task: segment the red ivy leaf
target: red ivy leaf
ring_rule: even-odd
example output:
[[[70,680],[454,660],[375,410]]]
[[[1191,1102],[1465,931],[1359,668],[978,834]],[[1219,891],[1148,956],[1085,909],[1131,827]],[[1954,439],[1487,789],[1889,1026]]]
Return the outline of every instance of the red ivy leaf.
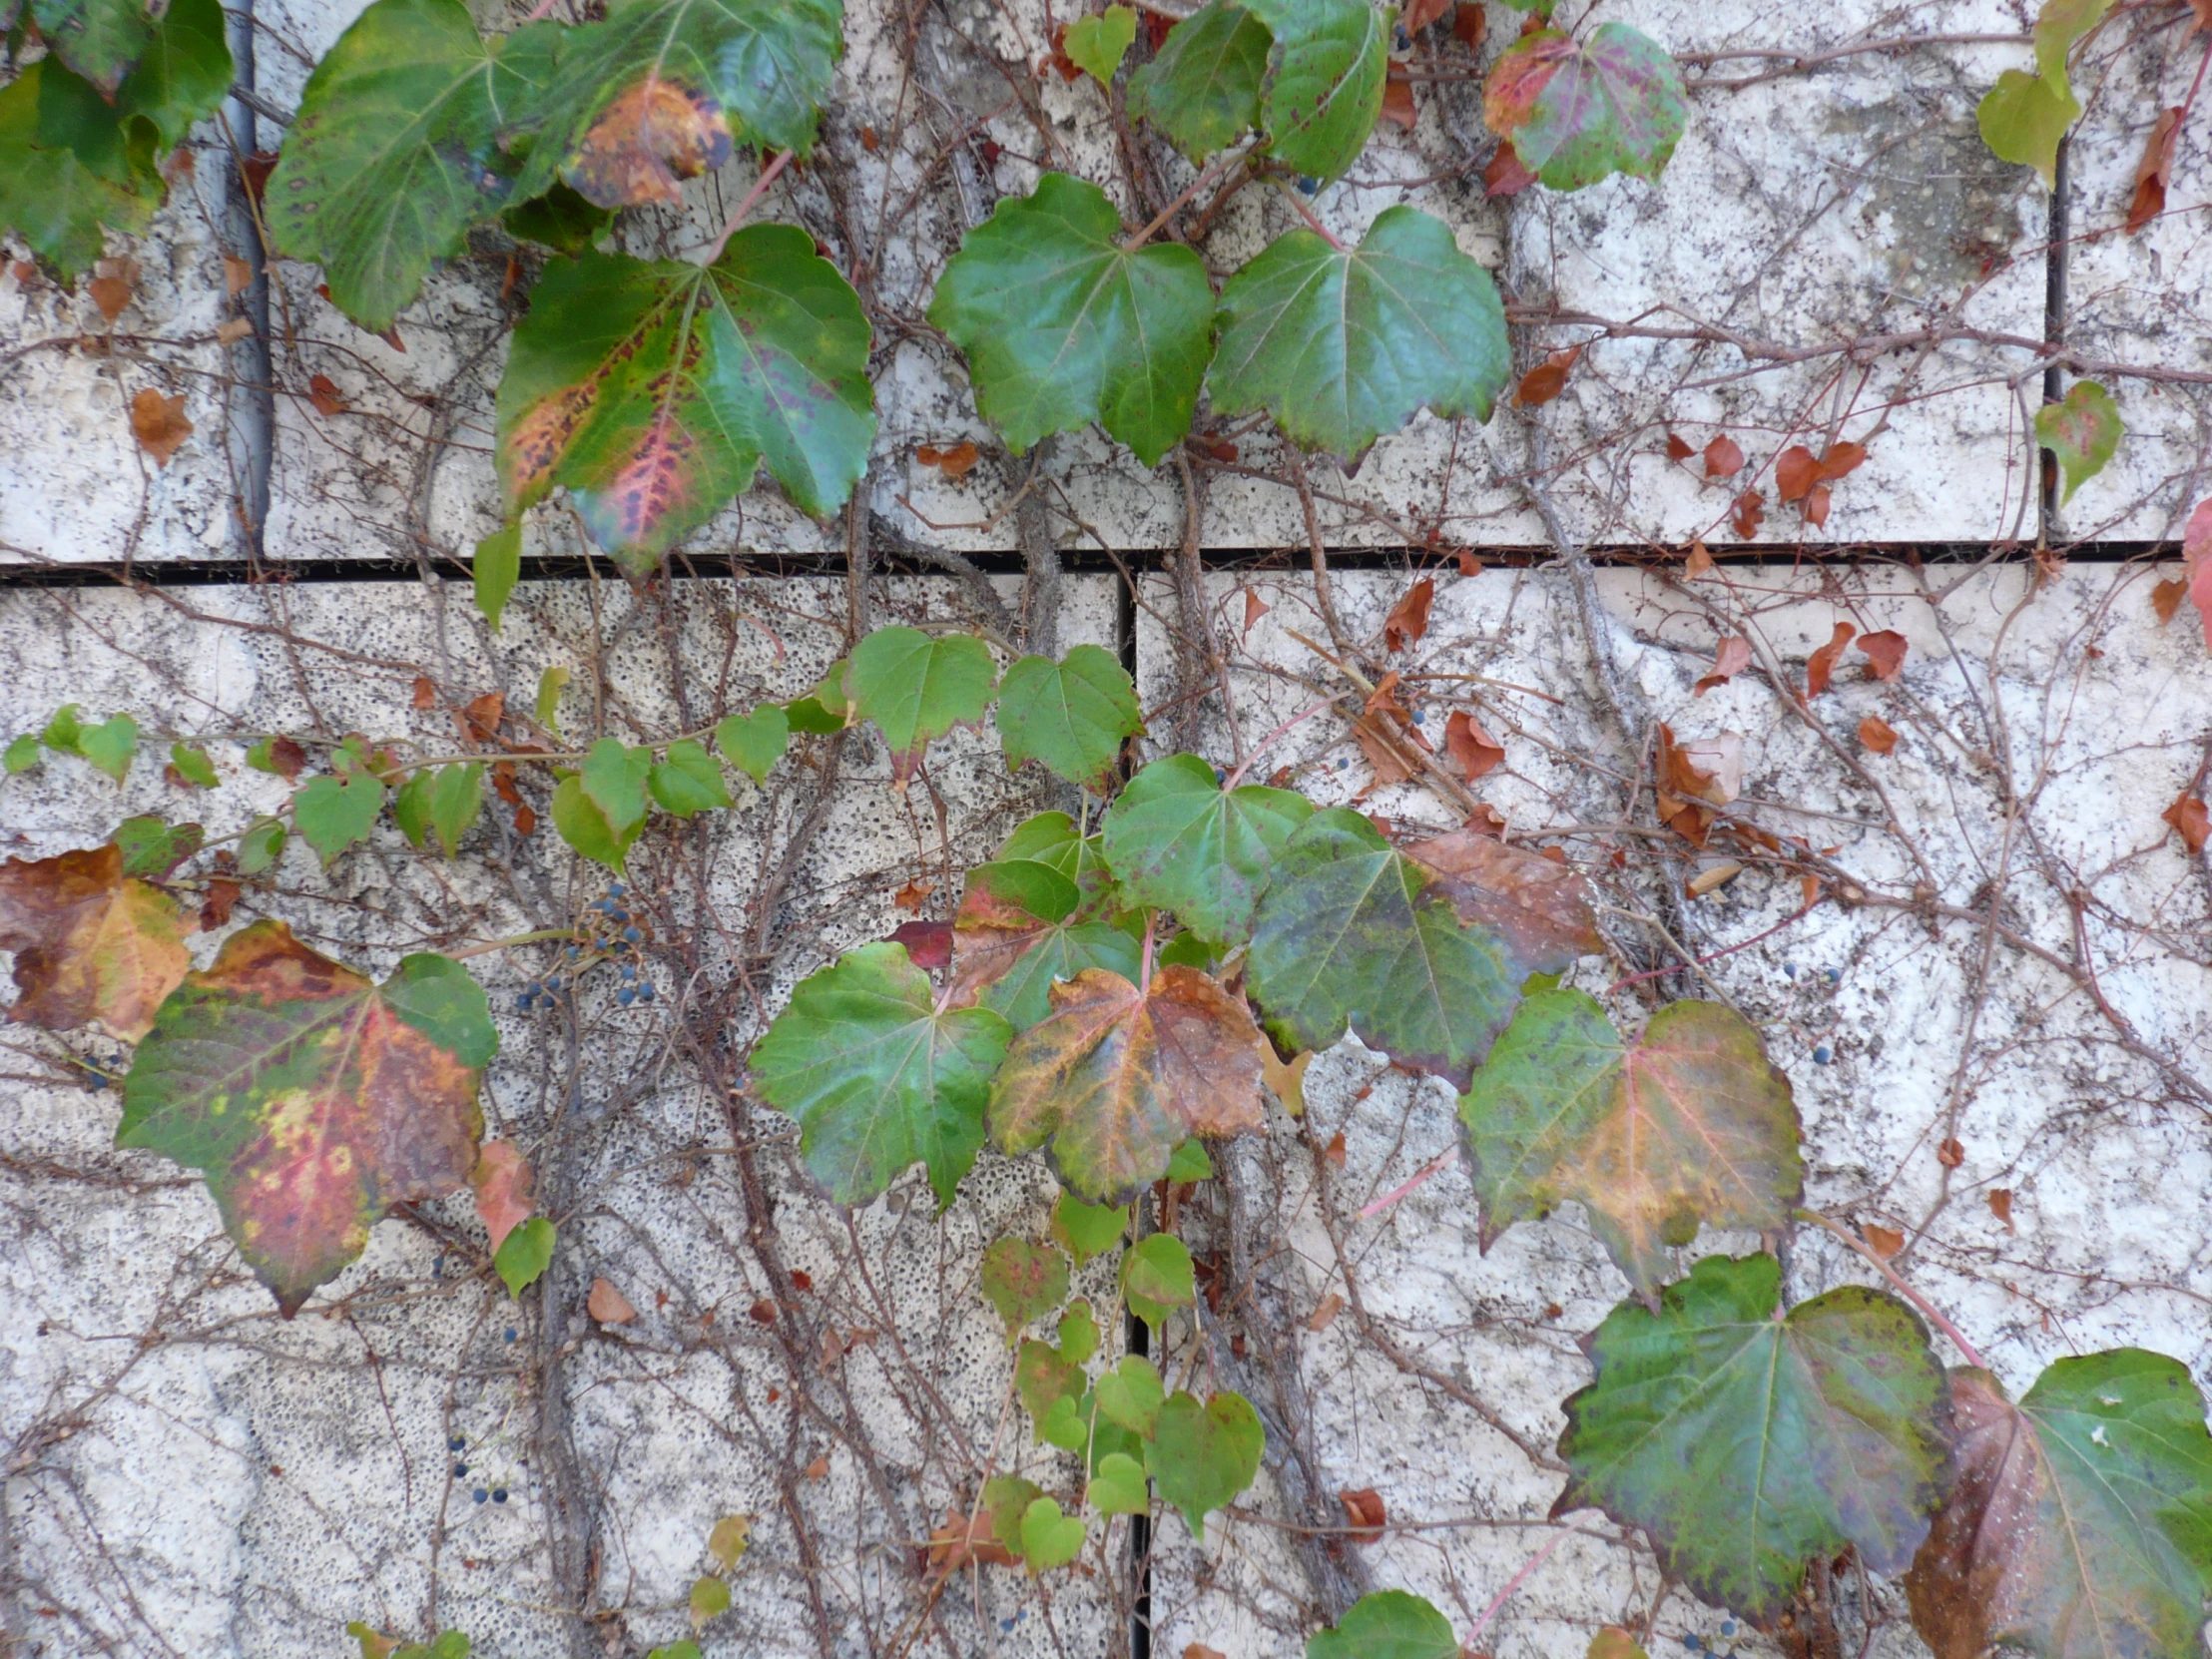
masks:
[[[1544,361],[1531,368],[1521,379],[1515,393],[1515,403],[1524,406],[1540,405],[1556,398],[1564,390],[1569,370],[1579,354],[1580,346],[1551,352]]]
[[[511,1231],[533,1214],[534,1172],[513,1142],[502,1140],[483,1144],[469,1178],[479,1216],[485,1225],[495,1253]]]
[[[1740,445],[1724,433],[1713,438],[1704,449],[1705,474],[1708,478],[1725,479],[1733,476],[1745,464],[1745,455]]]
[[[1805,521],[1816,528],[1824,527],[1829,516],[1831,504],[1831,488],[1827,483],[1814,485],[1809,492],[1802,510]]]
[[[1386,652],[1396,652],[1418,642],[1425,634],[1434,591],[1433,579],[1423,577],[1414,583],[1393,606],[1384,622],[1384,640]]]
[[[2188,852],[2193,855],[2202,853],[2212,832],[2212,816],[2208,816],[2207,804],[2203,797],[2185,792],[2160,817],[2179,834]]]
[[[1858,735],[1863,745],[1877,755],[1887,756],[1894,751],[1899,740],[1897,733],[1878,716],[1869,715],[1859,723]]]
[[[1446,720],[1446,751],[1450,758],[1463,772],[1470,782],[1480,778],[1502,763],[1505,753],[1465,711],[1453,711]]]
[[[1807,697],[1819,696],[1829,686],[1835,667],[1858,632],[1853,624],[1840,622],[1834,625],[1831,641],[1813,652],[1808,660]]]
[[[1748,639],[1734,636],[1722,639],[1718,646],[1713,670],[1695,683],[1694,694],[1700,696],[1710,689],[1724,685],[1737,674],[1742,672],[1751,664],[1752,648]]]
[[[1483,173],[1486,198],[1511,197],[1537,183],[1536,175],[1523,167],[1511,143],[1501,141]]]
[[[2126,228],[2130,234],[2135,234],[2164,212],[2178,135],[2185,110],[2177,107],[2159,111],[2136,171],[2134,189],[2127,215]]]
[[[1780,452],[1776,459],[1775,476],[1778,499],[1785,504],[1803,500],[1820,477],[1820,465],[1809,448],[1802,445],[1794,445]]]
[[[1758,534],[1763,521],[1763,493],[1756,489],[1747,489],[1734,500],[1730,521],[1731,528],[1741,540],[1750,540]]]
[[[191,962],[182,938],[193,929],[175,901],[158,887],[123,873],[123,849],[112,843],[39,860],[12,859],[0,865],[0,947],[16,952],[14,975],[20,996],[9,1012],[15,1020],[58,1031],[93,1024],[124,1040],[137,1040],[154,1024],[159,1006],[184,978]]]
[[[1888,681],[1898,677],[1909,648],[1907,638],[1893,629],[1864,635],[1858,643],[1858,649],[1869,657],[1872,673],[1877,680]]]

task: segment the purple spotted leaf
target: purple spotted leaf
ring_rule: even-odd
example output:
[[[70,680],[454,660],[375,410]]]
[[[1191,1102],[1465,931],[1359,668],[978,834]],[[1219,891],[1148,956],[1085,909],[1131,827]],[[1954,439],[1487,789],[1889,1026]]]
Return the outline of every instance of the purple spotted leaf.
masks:
[[[1687,106],[1683,80],[1672,58],[1651,39],[1625,24],[1608,22],[1580,41],[1561,31],[1546,28],[1520,37],[1499,58],[1484,89],[1484,119],[1492,131],[1512,146],[1522,164],[1553,190],[1574,191],[1618,172],[1652,179],[1663,169],[1686,128]]]

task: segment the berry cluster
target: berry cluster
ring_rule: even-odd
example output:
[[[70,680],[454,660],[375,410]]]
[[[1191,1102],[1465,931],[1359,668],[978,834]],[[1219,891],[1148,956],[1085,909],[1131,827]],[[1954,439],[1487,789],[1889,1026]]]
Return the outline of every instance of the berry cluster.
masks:
[[[516,1007],[523,1012],[533,1011],[541,1001],[550,1006],[557,995],[577,983],[585,972],[601,961],[619,962],[620,984],[615,998],[621,1007],[656,1001],[656,988],[641,970],[646,931],[632,916],[626,905],[629,890],[620,881],[610,884],[607,895],[591,904],[576,941],[563,946],[562,967],[526,985],[516,998]]]

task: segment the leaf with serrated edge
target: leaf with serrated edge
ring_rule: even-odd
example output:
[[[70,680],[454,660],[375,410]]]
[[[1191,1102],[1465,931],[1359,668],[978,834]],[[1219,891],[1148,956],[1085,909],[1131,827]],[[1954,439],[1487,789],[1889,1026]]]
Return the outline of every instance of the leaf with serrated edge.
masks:
[[[1448,1078],[1461,1090],[1510,1017],[1526,974],[1498,933],[1460,920],[1444,887],[1423,867],[1394,850],[1363,816],[1341,808],[1316,814],[1286,844],[1258,911],[1247,969],[1251,992],[1284,1047],[1319,1050],[1351,1031],[1403,1066]]]
[[[530,312],[516,329],[497,401],[495,457],[509,517],[563,485],[594,540],[634,578],[652,573],[665,553],[751,485],[761,462],[800,509],[817,517],[840,507],[863,470],[875,427],[866,365],[871,331],[854,292],[802,230],[759,224],[737,232],[713,268],[592,253],[550,263],[532,292]]]
[[[1365,0],[1247,0],[1250,10],[1274,36],[1262,114],[1272,156],[1304,174],[1331,180],[1348,170],[1361,154],[1382,110],[1391,27],[1385,14]]]
[[[980,1271],[982,1293],[1008,1327],[1009,1345],[1021,1329],[1059,1307],[1070,1289],[1068,1261],[1057,1249],[1015,1238],[1001,1238],[985,1250]]]
[[[1159,241],[1131,252],[1120,245],[1121,217],[1099,187],[1062,174],[1045,173],[1031,197],[1002,199],[989,221],[970,232],[938,282],[928,316],[967,356],[979,409],[1020,453],[1046,435],[1096,422],[1151,467],[1187,432],[1211,351],[1214,302],[1202,261],[1188,247]]]
[[[1183,1511],[1194,1538],[1203,1540],[1204,1513],[1224,1506],[1249,1487],[1257,1474],[1266,1439],[1255,1409],[1242,1395],[1224,1391],[1203,1402],[1181,1389],[1166,1399],[1157,1414],[1153,1438],[1146,1442],[1145,1462],[1162,1499]]]
[[[1308,229],[1280,236],[1233,276],[1221,293],[1221,338],[1208,383],[1214,412],[1224,417],[1265,409],[1297,443],[1348,457],[1360,455],[1381,435],[1398,430],[1424,405],[1440,418],[1467,414],[1484,421],[1512,373],[1502,305],[1489,274],[1459,250],[1448,227],[1415,209],[1395,205],[1379,216],[1357,248],[1336,248]]]
[[[143,117],[154,125],[162,150],[182,144],[193,126],[216,112],[231,87],[235,66],[225,38],[225,16],[219,0],[174,0],[157,23],[146,51],[117,91],[114,115]]]
[[[1175,25],[1152,60],[1131,74],[1127,102],[1130,115],[1150,121],[1193,161],[1201,162],[1259,124],[1262,89],[1274,40],[1269,28],[1249,11],[1226,0],[1213,0],[1199,11]]]
[[[1681,75],[1671,56],[1647,37],[1623,23],[1607,22],[1579,41],[1559,30],[1542,30],[1516,38],[1493,67],[1484,90],[1484,118],[1491,131],[1512,144],[1519,161],[1550,189],[1578,190],[1617,172],[1654,180],[1663,170],[1687,126],[1687,100]]]
[[[1458,1659],[1461,1650],[1448,1619],[1425,1599],[1402,1590],[1382,1590],[1361,1597],[1332,1629],[1317,1633],[1308,1644],[1307,1659]]]
[[[1124,741],[1143,731],[1143,718],[1131,677],[1114,656],[1096,645],[1076,645],[1060,663],[1035,654],[1021,658],[1009,668],[999,689],[996,721],[1009,770],[1032,758],[1068,781],[1102,794]]]
[[[372,1226],[392,1206],[441,1196],[462,1186],[477,1160],[478,1083],[498,1044],[483,991],[459,964],[436,954],[411,954],[381,985],[300,945],[281,922],[265,919],[229,938],[210,970],[190,974],[165,1002],[124,1083],[118,1145],[157,1151],[206,1174],[229,1234],[287,1316],[360,1254]]]
[[[137,1040],[153,1026],[158,1008],[191,967],[183,938],[194,926],[175,900],[156,886],[124,874],[124,849],[112,843],[39,860],[11,859],[0,865],[0,947],[16,952],[14,976],[19,995],[9,1017],[57,1031],[93,1024],[124,1040]]]
[[[1101,828],[1103,851],[1129,903],[1169,909],[1202,938],[1225,945],[1241,944],[1250,937],[1255,907],[1278,853],[1296,830],[1313,816],[1312,804],[1294,792],[1244,785],[1225,793],[1211,766],[1193,755],[1176,755],[1152,762],[1133,778],[1106,815]]]
[[[1568,1423],[1559,1443],[1571,1476],[1552,1513],[1592,1506],[1651,1535],[1661,1570],[1707,1601],[1770,1624],[1796,1593],[1809,1557],[1854,1546],[1872,1572],[1900,1571],[1927,1535],[1945,1458],[1949,1411],[1943,1376],[1917,1315],[1887,1294],[1847,1285],[1775,1317],[1782,1273],[1775,1257],[1707,1258],[1663,1292],[1659,1313],[1633,1301],[1614,1308],[1589,1342],[1597,1379],[1564,1402]]]
[[[1954,1472],[1949,1492],[1906,1580],[1915,1626],[1940,1659],[1972,1659],[1996,1645],[2050,1659],[2179,1659],[2198,1653],[2204,1597],[2212,1591],[2212,1436],[2207,1433],[2204,1401],[2185,1366],[2165,1356],[2127,1349],[2054,1362],[2015,1406],[1987,1373],[1963,1368],[1950,1373]]]
[[[1088,968],[1105,968],[1131,979],[1141,970],[1140,943],[1121,928],[1104,922],[1075,920],[1080,890],[1054,867],[1037,860],[1005,860],[971,868],[953,929],[954,1004],[967,1005],[979,1000],[1001,1014],[1018,1032],[1034,1025],[1049,1013],[1048,987]]]
[[[993,1139],[1003,1150],[1016,1155],[1047,1145],[1054,1170],[1072,1191],[1092,1202],[1121,1203],[1165,1174],[1174,1146],[1192,1134],[1223,1136],[1260,1128],[1264,1121],[1258,1033],[1243,1002],[1194,968],[1171,966],[1157,970],[1147,991],[1108,969],[1089,968],[1050,989],[1051,1014],[1015,1038],[990,1092],[989,1121]]]
[[[806,979],[754,1049],[750,1068],[760,1096],[800,1120],[802,1157],[836,1203],[866,1204],[917,1159],[925,1163],[940,1205],[948,1204],[981,1145],[988,1080],[1006,1052],[1008,1026],[996,1013],[976,1008],[936,1012],[931,982],[897,943],[858,946]]]
[[[855,649],[845,680],[855,711],[878,727],[891,751],[894,781],[911,779],[929,742],[950,732],[954,726],[980,720],[996,678],[988,648],[971,634],[929,635],[913,628],[897,626],[874,630]]]
[[[1104,856],[1101,834],[1078,835],[1073,818],[1063,812],[1049,812],[1033,816],[1015,828],[997,854],[998,861],[1035,861],[1048,864],[1076,882],[1085,909],[1094,909],[1111,900],[1113,878]]]
[[[1757,1030],[1732,1009],[1712,1002],[1677,1001],[1654,1013],[1640,1043],[1625,1044],[1595,999],[1576,989],[1538,991],[1523,1002],[1459,1104],[1482,1211],[1481,1242],[1484,1250],[1516,1220],[1543,1216],[1569,1199],[1583,1204],[1594,1231],[1639,1294],[1652,1299],[1670,1269],[1669,1249],[1691,1243],[1701,1225],[1778,1232],[1790,1225],[1803,1188],[1799,1119],[1787,1078],[1766,1058]]]

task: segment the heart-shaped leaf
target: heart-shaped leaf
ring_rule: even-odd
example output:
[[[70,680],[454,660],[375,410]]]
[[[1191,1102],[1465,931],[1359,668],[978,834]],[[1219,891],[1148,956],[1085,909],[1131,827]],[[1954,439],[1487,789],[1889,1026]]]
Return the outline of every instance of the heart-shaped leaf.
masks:
[[[1489,274],[1459,250],[1448,227],[1415,209],[1395,205],[1378,217],[1357,249],[1334,247],[1313,231],[1297,230],[1280,237],[1232,276],[1221,297],[1221,336],[1209,383],[1213,408],[1224,417],[1265,409],[1295,442],[1348,457],[1362,454],[1380,435],[1400,429],[1424,404],[1441,417],[1470,414],[1483,421],[1512,372],[1502,306]]]
[[[1023,1560],[1032,1576],[1072,1562],[1080,1554],[1085,1538],[1085,1529],[1080,1517],[1065,1517],[1056,1499],[1038,1496],[1023,1512],[1020,1527]]]
[[[1776,1617],[1798,1589],[1809,1556],[1853,1545],[1873,1572],[1900,1571],[1927,1535],[1945,1458],[1949,1412],[1944,1379],[1918,1318],[1899,1301],[1859,1286],[1841,1287],[1775,1318],[1782,1270],[1771,1255],[1706,1259],[1685,1280],[1664,1288],[1658,1313],[1634,1301],[1613,1309],[1589,1343],[1597,1380],[1565,1401],[1568,1425],[1559,1442],[1571,1472],[1553,1514],[1591,1505],[1651,1536],[1662,1569],[1703,1599],[1765,1622]]]
[[[718,761],[694,740],[684,739],[670,743],[664,760],[652,766],[648,776],[648,790],[657,804],[675,816],[688,817],[712,809],[726,809],[733,805]]]
[[[1130,5],[1111,4],[1101,13],[1080,18],[1066,27],[1063,44],[1067,57],[1101,84],[1109,86],[1136,33],[1136,12]]]
[[[627,851],[645,827],[642,814],[622,831],[615,830],[603,810],[587,793],[580,775],[560,779],[551,798],[551,816],[558,835],[574,850],[619,872],[625,868]]]
[[[483,764],[467,763],[414,771],[396,793],[393,803],[394,821],[415,847],[425,847],[429,833],[435,832],[448,859],[457,855],[459,840],[481,816]]]
[[[1194,1133],[1221,1136],[1259,1128],[1264,1121],[1258,1033],[1243,1002],[1205,974],[1184,966],[1159,968],[1146,990],[1112,971],[1091,967],[1051,987],[1049,1016],[1014,1039],[990,1092],[989,1122],[994,1142],[1015,1156],[1045,1145],[1065,1186],[1096,1202],[1123,1202],[1165,1174],[1173,1147]]]
[[[1999,75],[1996,84],[1977,105],[1977,125],[1986,145],[2000,160],[2035,167],[2047,188],[2054,187],[2057,148],[2082,109],[2063,80],[2054,83],[2038,75],[2008,68]]]
[[[1086,968],[1103,968],[1132,980],[1141,970],[1141,945],[1122,928],[1100,921],[1077,921],[1080,888],[1051,865],[1038,860],[1008,859],[971,868],[953,929],[955,1001],[965,1004],[978,999],[1001,1014],[1016,1031],[1026,1031],[1050,1012],[1049,990],[1055,981],[1071,979]]]
[[[531,1217],[514,1228],[496,1250],[493,1262],[494,1269],[508,1289],[510,1296],[517,1298],[544,1273],[551,1262],[556,1241],[556,1228],[544,1217]]]
[[[725,759],[760,784],[788,750],[791,726],[785,710],[776,704],[763,704],[746,716],[732,715],[720,722],[715,731],[715,743]]]
[[[342,774],[311,779],[293,797],[293,821],[300,835],[317,851],[326,866],[352,844],[367,839],[387,794],[384,784],[364,767],[356,767]]]
[[[1273,157],[1317,179],[1336,179],[1357,161],[1382,111],[1391,24],[1384,12],[1363,0],[1244,0],[1273,37],[1262,115]]]
[[[2164,1356],[2128,1349],[2056,1361],[2015,1406],[1987,1373],[1963,1369],[1950,1373],[1954,1472],[1949,1493],[1906,1580],[1915,1625],[1940,1659],[1973,1659],[1997,1644],[2048,1659],[2182,1659],[2199,1647],[2205,1597],[2212,1592],[2212,1436],[2207,1433],[2204,1401],[2185,1366]]]
[[[1062,174],[1045,173],[1031,197],[1002,199],[989,221],[970,232],[938,281],[928,316],[967,356],[979,410],[1019,453],[1050,433],[1075,429],[1095,420],[1151,467],[1188,431],[1212,346],[1213,292],[1198,255],[1179,244],[1155,243],[1131,252],[1120,246],[1120,215],[1099,187]]]
[[[1253,1483],[1265,1446],[1265,1435],[1255,1409],[1241,1394],[1224,1391],[1203,1402],[1187,1391],[1178,1390],[1163,1403],[1157,1415],[1154,1436],[1145,1446],[1145,1463],[1162,1499],[1183,1511],[1195,1539],[1203,1539],[1204,1514],[1229,1503]]]
[[[1360,1597],[1333,1629],[1317,1633],[1308,1644],[1307,1659],[1458,1659],[1461,1650],[1448,1619],[1425,1599],[1401,1590],[1382,1590]]]
[[[528,24],[511,35],[483,39],[462,0],[377,0],[356,19],[311,73],[263,198],[276,251],[323,266],[333,302],[365,330],[382,333],[413,298],[434,263],[462,252],[469,229],[496,216],[510,201],[515,168],[499,143],[502,132],[542,96],[553,79],[555,49],[563,32],[556,24]]]
[[[1654,180],[1669,160],[1687,125],[1687,99],[1679,69],[1662,47],[1624,23],[1599,24],[1583,41],[1551,28],[1519,36],[1493,66],[1484,90],[1484,118],[1493,133],[1511,144],[1522,165],[1553,190],[1573,191],[1618,172]]]
[[[1341,808],[1316,814],[1285,845],[1258,911],[1248,964],[1249,985],[1273,1032],[1294,1049],[1326,1049],[1350,1029],[1401,1065],[1449,1078],[1462,1090],[1514,1010],[1526,972],[1498,933],[1468,925],[1455,913],[1449,893],[1425,867],[1393,850],[1364,816]]]
[[[1099,1409],[1109,1419],[1143,1439],[1153,1437],[1157,1416],[1167,1394],[1161,1379],[1149,1358],[1127,1354],[1114,1369],[1101,1375],[1094,1387]]]
[[[1131,678],[1114,656],[1096,645],[1077,645],[1058,663],[1036,654],[1018,659],[1008,670],[998,692],[997,725],[1009,770],[1033,758],[1068,781],[1102,794],[1124,742],[1143,731],[1143,719]]]
[[[870,331],[856,295],[802,230],[761,224],[737,232],[713,268],[598,254],[552,262],[532,292],[530,314],[517,326],[497,402],[496,457],[509,518],[562,485],[596,541],[632,576],[650,575],[666,552],[751,485],[761,461],[800,509],[821,516],[841,505],[864,468],[874,426],[866,368]]]
[[[158,817],[144,816],[123,820],[110,839],[122,851],[122,874],[157,881],[165,880],[178,865],[198,851],[206,840],[204,828],[195,822],[172,826]]]
[[[1195,1267],[1187,1246],[1172,1234],[1156,1233],[1145,1236],[1123,1256],[1119,1272],[1119,1287],[1132,1312],[1152,1328],[1156,1336],[1171,1310],[1196,1306]]]
[[[948,1204],[981,1145],[987,1083],[1006,1052],[1009,1030],[1000,1016],[980,1007],[937,1012],[930,982],[897,943],[859,946],[806,979],[754,1049],[750,1063],[754,1084],[763,1098],[800,1120],[802,1157],[836,1203],[866,1204],[917,1158],[925,1163],[940,1204]]]
[[[1071,1365],[1082,1366],[1097,1352],[1100,1341],[1100,1331],[1088,1301],[1079,1299],[1068,1307],[1057,1323],[1056,1330],[1061,1356]]]
[[[2111,460],[2125,429],[2115,401],[2103,386],[2094,380],[2079,380],[2070,387],[2061,403],[2043,405],[2034,412],[2033,426],[2038,443],[2056,456],[2063,478],[2062,503],[2068,500],[2082,482],[2098,473]]]
[[[1095,1256],[1104,1254],[1118,1247],[1128,1228],[1131,1219],[1129,1206],[1104,1206],[1088,1204],[1064,1192],[1055,1202],[1050,1223],[1051,1236],[1069,1251],[1079,1266]]]
[[[1130,115],[1147,120],[1193,160],[1202,162],[1261,121],[1261,93],[1274,38],[1268,27],[1244,7],[1227,0],[1212,0],[1198,12],[1175,25],[1154,57],[1130,76],[1127,102]]]
[[[11,859],[0,865],[0,947],[17,953],[13,972],[18,992],[11,1018],[57,1031],[93,1024],[124,1040],[138,1040],[154,1025],[158,1008],[185,976],[191,961],[182,939],[194,926],[177,902],[159,888],[125,873],[124,849],[114,843],[37,860]]]
[[[1007,1326],[1010,1341],[1022,1328],[1058,1308],[1069,1291],[1068,1261],[1058,1250],[1010,1237],[998,1240],[985,1250],[981,1266],[981,1287],[985,1297]]]
[[[1102,1514],[1143,1514],[1150,1511],[1150,1494],[1143,1466],[1135,1457],[1123,1452],[1112,1452],[1101,1458],[1088,1486],[1085,1500]]]
[[[960,725],[979,721],[989,700],[996,674],[987,646],[970,634],[929,635],[910,627],[896,626],[874,630],[855,649],[844,682],[856,713],[879,727],[891,751],[894,780],[910,780],[928,743]]]
[[[1192,755],[1175,755],[1150,763],[1128,783],[1102,824],[1102,847],[1128,903],[1168,909],[1202,938],[1225,945],[1243,944],[1250,936],[1254,911],[1278,853],[1296,830],[1314,815],[1311,803],[1295,792],[1246,785],[1225,793],[1209,764]]]
[[[210,970],[191,973],[163,1005],[126,1078],[118,1146],[150,1149],[205,1172],[231,1238],[287,1316],[358,1256],[374,1223],[393,1205],[437,1197],[461,1187],[477,1160],[480,1075],[498,1047],[484,992],[457,962],[428,952],[408,955],[381,985],[300,945],[281,922],[265,919],[230,937]]]
[[[1653,1299],[1669,1269],[1669,1248],[1689,1244],[1703,1225],[1770,1231],[1787,1230],[1804,1188],[1798,1117],[1787,1078],[1767,1060],[1757,1030],[1724,1004],[1676,1001],[1654,1014],[1640,1043],[1625,1044],[1595,1000],[1577,989],[1539,991],[1523,1002],[1460,1102],[1481,1213],[1484,1249],[1518,1219],[1544,1216],[1565,1200],[1580,1201],[1612,1258],[1642,1296]]]

